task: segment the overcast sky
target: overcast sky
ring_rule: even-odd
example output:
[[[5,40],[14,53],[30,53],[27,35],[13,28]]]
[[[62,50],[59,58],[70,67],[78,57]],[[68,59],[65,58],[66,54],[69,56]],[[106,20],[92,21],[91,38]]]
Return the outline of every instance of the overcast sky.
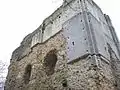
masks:
[[[33,31],[41,24],[43,20],[47,17],[55,10],[61,5],[63,0],[0,0],[0,60],[4,61],[9,63],[9,61],[11,57],[12,51],[20,45],[20,43],[25,36]],[[120,19],[120,0],[94,0],[101,8],[102,9],[104,13],[108,14],[111,18],[114,26],[116,30],[118,36],[120,39],[120,27],[119,23]]]

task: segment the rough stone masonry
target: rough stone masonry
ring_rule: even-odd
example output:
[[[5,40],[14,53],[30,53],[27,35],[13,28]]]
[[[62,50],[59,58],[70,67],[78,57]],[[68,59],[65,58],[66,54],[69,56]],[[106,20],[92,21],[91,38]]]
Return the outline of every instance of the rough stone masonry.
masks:
[[[43,21],[42,25],[41,25],[34,31],[25,37],[18,48],[13,52],[11,59],[5,87],[5,90],[120,90],[120,46],[119,41],[116,35],[114,28],[108,15],[103,14],[100,8],[91,0],[64,0],[63,5],[59,8],[51,15]]]

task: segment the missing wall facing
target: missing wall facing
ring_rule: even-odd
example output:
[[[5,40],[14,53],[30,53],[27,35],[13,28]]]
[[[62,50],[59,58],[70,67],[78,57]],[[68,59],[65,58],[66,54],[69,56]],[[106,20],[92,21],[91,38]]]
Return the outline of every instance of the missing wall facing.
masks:
[[[63,5],[47,18],[43,22],[37,29],[25,37],[18,48],[14,51],[11,58],[11,62],[9,67],[8,74],[5,85],[5,90],[120,90],[120,60],[119,56],[120,56],[117,37],[116,35],[110,19],[108,15],[104,15],[100,8],[91,0],[64,0]]]
[[[52,51],[48,52],[44,59],[44,63],[45,71],[48,76],[53,74],[54,72],[54,70],[57,60],[56,50],[50,50]]]
[[[29,83],[31,74],[32,67],[30,64],[28,65],[27,66],[25,69],[24,78],[24,83],[27,84]]]

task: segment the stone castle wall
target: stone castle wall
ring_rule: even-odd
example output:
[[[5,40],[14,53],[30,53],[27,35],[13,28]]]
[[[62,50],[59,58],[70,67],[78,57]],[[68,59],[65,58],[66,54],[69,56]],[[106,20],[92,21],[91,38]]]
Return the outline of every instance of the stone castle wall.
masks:
[[[9,90],[80,90],[78,89],[85,90],[115,90],[115,81],[112,73],[110,64],[105,62],[102,62],[101,64],[102,66],[100,70],[97,66],[96,66],[92,64],[93,59],[91,58],[94,56],[89,56],[74,62],[68,64],[67,62],[66,47],[65,49],[66,42],[65,38],[63,36],[62,32],[61,32],[55,36],[48,41],[43,44],[39,45],[37,45],[33,48],[31,53],[27,56],[21,60],[17,62],[12,62],[11,66],[9,68],[8,78],[6,79],[10,80],[6,83],[7,87],[4,89]],[[54,74],[50,75],[46,75],[46,71],[44,64],[44,60],[46,56],[47,53],[52,50],[54,50],[56,49],[57,58],[57,62],[55,67],[54,70]],[[29,84],[25,84],[25,80],[24,77],[25,73],[25,69],[29,64],[32,65],[31,74]]]
[[[9,70],[6,82],[5,90],[119,90],[120,86],[119,87],[120,68],[119,61],[120,53],[118,41],[115,31],[111,23],[109,16],[103,14],[100,8],[91,0],[65,0],[62,6],[56,10],[53,14],[44,20],[42,25],[37,29],[33,32],[26,36],[21,43],[21,44],[13,53],[11,59],[11,63],[9,67]]]

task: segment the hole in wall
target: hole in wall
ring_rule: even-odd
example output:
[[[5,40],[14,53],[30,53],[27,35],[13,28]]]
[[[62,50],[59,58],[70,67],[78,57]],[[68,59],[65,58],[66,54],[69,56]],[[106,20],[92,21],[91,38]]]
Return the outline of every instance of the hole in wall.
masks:
[[[52,51],[48,52],[44,59],[44,63],[45,71],[47,76],[54,74],[54,70],[57,60],[56,50],[50,50]]]
[[[67,83],[62,83],[63,88],[64,87],[67,87]]]
[[[67,87],[68,85],[67,84],[67,80],[65,80],[67,79],[63,80],[62,85],[63,87]]]
[[[58,17],[61,18],[61,16]]]
[[[25,67],[24,79],[24,83],[27,84],[29,83],[31,74],[32,66],[33,65],[28,64],[26,68]]]
[[[88,58],[89,59],[91,59],[90,55]]]
[[[45,23],[43,23],[42,30],[43,32],[45,29]]]
[[[75,45],[74,41],[73,43],[72,41],[73,47]]]
[[[53,24],[53,21],[50,21],[51,24]]]

